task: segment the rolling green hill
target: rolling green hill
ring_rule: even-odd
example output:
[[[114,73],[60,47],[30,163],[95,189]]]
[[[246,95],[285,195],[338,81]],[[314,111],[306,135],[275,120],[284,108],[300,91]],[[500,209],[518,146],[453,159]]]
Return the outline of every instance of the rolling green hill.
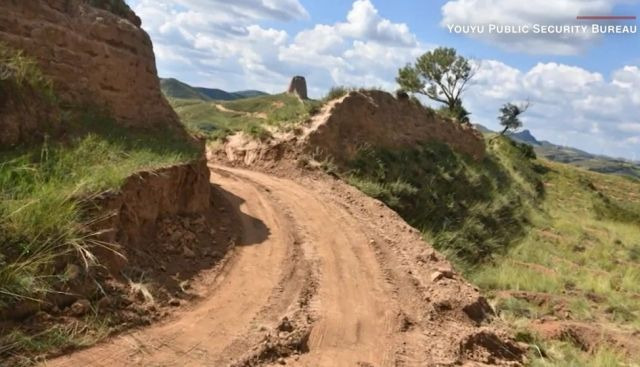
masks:
[[[523,131],[509,134],[514,140],[528,144],[534,147],[536,154],[556,162],[566,163],[592,171],[601,173],[622,175],[640,179],[640,162],[636,162],[599,155],[592,154],[579,149],[565,146],[557,145],[547,141],[538,141],[528,129]],[[485,134],[494,132],[484,126],[476,124],[476,128]]]
[[[213,140],[221,139],[237,131],[242,131],[258,138],[267,138],[270,134],[269,129],[282,128],[289,128],[298,122],[304,121],[319,109],[321,102],[310,100],[302,101],[295,96],[286,94],[265,95],[228,101],[211,101],[199,99],[187,99],[169,98],[170,103],[182,121],[190,131]],[[253,92],[247,91],[248,96]]]
[[[209,97],[201,93],[195,89],[190,86],[175,79],[171,78],[167,79],[160,79],[161,89],[165,96],[171,98],[190,99],[209,100]]]
[[[194,87],[173,78],[168,78],[164,79],[161,79],[161,89],[167,98],[187,99],[191,99],[207,101],[217,100],[220,101],[226,101],[263,96],[269,94],[255,90],[247,90],[235,92],[229,92],[219,89],[212,88]]]

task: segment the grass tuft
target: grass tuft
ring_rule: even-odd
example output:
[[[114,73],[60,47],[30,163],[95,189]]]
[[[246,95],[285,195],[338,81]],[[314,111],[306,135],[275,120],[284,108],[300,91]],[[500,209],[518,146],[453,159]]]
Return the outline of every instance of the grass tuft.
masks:
[[[115,125],[110,119],[92,114],[84,114],[77,123],[78,129],[86,131],[66,142],[51,142],[47,140],[36,146],[0,153],[0,265],[0,306],[5,307],[20,300],[29,299],[42,299],[47,293],[52,292],[60,281],[56,271],[61,259],[71,255],[86,267],[95,263],[91,248],[102,245],[95,239],[97,234],[89,229],[94,218],[87,218],[83,211],[84,201],[105,190],[118,188],[128,176],[141,170],[148,170],[191,160],[197,156],[199,150],[189,142],[173,136],[171,132],[132,131]]]

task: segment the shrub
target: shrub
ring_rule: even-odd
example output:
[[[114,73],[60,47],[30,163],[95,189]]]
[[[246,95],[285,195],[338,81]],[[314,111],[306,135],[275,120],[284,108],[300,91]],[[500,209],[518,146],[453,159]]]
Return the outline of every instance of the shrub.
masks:
[[[26,93],[29,90],[37,92],[47,100],[53,102],[55,99],[51,80],[42,73],[36,61],[29,57],[24,55],[22,51],[15,50],[0,42],[0,102],[10,97]]]
[[[335,86],[331,88],[327,94],[323,99],[325,101],[329,101],[340,98],[346,95],[353,90],[344,86]]]

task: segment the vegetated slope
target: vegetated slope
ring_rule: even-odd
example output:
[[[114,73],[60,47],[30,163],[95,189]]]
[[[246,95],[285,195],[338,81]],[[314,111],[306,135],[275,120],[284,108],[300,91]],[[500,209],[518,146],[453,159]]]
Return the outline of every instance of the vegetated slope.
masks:
[[[285,94],[277,94],[254,97],[231,101],[203,101],[191,99],[169,99],[184,125],[192,132],[212,140],[222,139],[235,132],[241,131],[251,136],[264,139],[270,136],[270,129],[293,127],[309,118],[318,108],[320,102],[310,100],[302,101],[293,95]]]
[[[229,92],[219,89],[213,88],[193,87],[174,78],[168,78],[164,79],[160,79],[162,91],[167,98],[186,99],[196,99],[206,101],[214,100],[223,101],[227,101],[239,99],[257,97],[267,95],[267,93],[255,90],[249,90],[234,92]]]
[[[215,166],[213,178],[241,216],[242,231],[232,255],[220,275],[195,286],[203,300],[170,321],[115,338],[105,344],[47,362],[47,366],[139,366],[172,364],[250,366],[276,363],[300,366],[389,366],[518,365],[523,351],[488,323],[492,312],[481,296],[451,269],[446,261],[422,242],[416,231],[378,201],[369,198],[343,183],[323,174],[299,176],[300,171],[288,171],[290,178],[280,178],[253,171]]]
[[[628,176],[636,178],[640,178],[640,163],[636,162],[599,155],[589,153],[582,150],[566,146],[557,145],[547,141],[540,141],[535,138],[528,129],[523,131],[506,134],[514,140],[528,144],[534,147],[536,154],[547,159],[552,161],[566,163],[595,172]],[[476,128],[483,133],[489,134],[494,132],[481,125],[475,124]]]
[[[636,254],[640,246],[640,181],[588,172],[567,165],[532,159],[532,149],[521,143],[515,143],[506,138],[490,138],[487,157],[480,162],[456,153],[442,144],[430,143],[411,149],[363,149],[356,158],[338,169],[338,174],[365,193],[382,200],[424,233],[425,237],[459,266],[470,280],[493,297],[497,311],[518,330],[520,340],[535,345],[534,364],[563,366],[569,364],[600,366],[640,360],[636,335],[639,329],[640,306],[637,282],[640,278],[640,263]]]
[[[198,100],[207,100],[210,98],[196,90],[192,87],[173,78],[167,79],[160,79],[160,83],[161,89],[164,95],[169,98],[191,99]]]

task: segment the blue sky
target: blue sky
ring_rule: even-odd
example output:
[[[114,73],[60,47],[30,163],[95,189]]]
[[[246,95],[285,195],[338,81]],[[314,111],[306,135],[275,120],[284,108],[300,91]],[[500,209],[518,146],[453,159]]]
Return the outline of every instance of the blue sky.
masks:
[[[578,15],[640,15],[640,2],[636,0],[530,0],[525,3],[511,0],[408,0],[400,1],[366,0],[237,0],[232,2],[221,0],[127,0],[141,18],[154,43],[159,73],[162,77],[174,77],[194,85],[232,90],[259,89],[274,93],[284,91],[291,76],[298,74],[306,76],[312,97],[320,97],[333,85],[380,87],[391,91],[396,89],[394,78],[398,68],[422,53],[437,46],[455,47],[460,53],[475,60],[479,68],[477,78],[464,97],[464,103],[472,113],[472,120],[497,129],[496,111],[504,103],[531,99],[533,106],[525,118],[525,125],[539,138],[584,149],[591,152],[640,160],[640,34],[595,36],[589,32],[575,35],[542,35],[450,34],[445,24],[501,25],[546,24],[561,25],[592,24],[574,19]],[[606,24],[637,25],[636,20]]]

